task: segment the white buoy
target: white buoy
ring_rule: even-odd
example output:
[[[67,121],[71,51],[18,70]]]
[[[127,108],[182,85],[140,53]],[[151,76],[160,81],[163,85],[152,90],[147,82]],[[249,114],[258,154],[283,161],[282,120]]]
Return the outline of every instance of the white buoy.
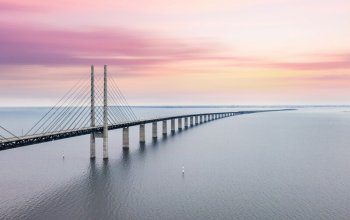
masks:
[[[184,169],[184,165],[182,168],[182,174],[184,174],[185,170]]]
[[[64,153],[62,158],[64,159],[65,158],[64,155]]]

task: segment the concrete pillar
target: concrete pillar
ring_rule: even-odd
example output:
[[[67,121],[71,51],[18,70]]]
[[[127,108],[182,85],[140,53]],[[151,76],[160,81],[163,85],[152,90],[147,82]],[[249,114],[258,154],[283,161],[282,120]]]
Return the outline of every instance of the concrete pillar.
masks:
[[[123,138],[122,143],[123,149],[129,149],[129,127],[124,127],[123,130],[123,135],[122,140]]]
[[[188,127],[188,117],[185,117],[184,121],[185,120],[184,124],[185,123],[185,125],[184,125],[186,130]]]
[[[139,131],[139,135],[140,143],[143,144],[145,143],[145,124],[140,124]]]
[[[190,125],[192,128],[193,124],[193,116],[191,116],[190,119]]]
[[[157,122],[153,122],[152,125],[152,137],[155,141],[157,138]]]
[[[107,65],[104,65],[104,97],[103,116],[103,157],[104,159],[108,159],[108,111],[107,113],[108,109],[107,107],[108,105],[107,99],[108,95],[107,90]]]
[[[200,115],[200,124],[204,123],[203,122],[203,117],[204,116]]]
[[[178,130],[181,131],[182,129],[182,118],[178,118]]]
[[[194,116],[195,118],[195,125],[198,125],[198,117],[200,116]]]
[[[175,133],[175,119],[171,119],[171,133]]]
[[[162,123],[162,132],[163,136],[166,136],[167,134],[167,122],[165,119]]]
[[[204,122],[207,122],[207,115],[204,115]]]
[[[95,127],[95,103],[94,86],[94,67],[95,66],[91,65],[91,101],[90,118],[90,127]],[[90,135],[90,158],[94,159],[96,155],[95,150],[95,144],[96,146],[95,138],[95,134],[93,131]]]

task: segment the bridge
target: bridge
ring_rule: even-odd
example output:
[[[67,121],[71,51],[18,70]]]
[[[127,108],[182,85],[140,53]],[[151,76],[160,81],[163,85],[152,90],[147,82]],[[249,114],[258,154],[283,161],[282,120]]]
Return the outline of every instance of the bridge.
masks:
[[[94,66],[92,64],[89,82],[83,79],[79,81],[45,114],[26,133],[21,136],[17,136],[2,126],[0,128],[4,133],[0,135],[0,151],[30,145],[48,142],[78,136],[90,134],[90,157],[95,158],[96,138],[103,138],[103,158],[108,160],[108,130],[123,129],[122,136],[122,146],[124,150],[129,150],[129,127],[134,126],[139,126],[139,140],[141,144],[145,144],[145,124],[152,123],[152,136],[153,140],[157,140],[158,130],[158,122],[162,122],[162,133],[165,137],[168,131],[167,126],[170,120],[171,133],[176,133],[175,126],[176,120],[178,131],[184,129],[218,119],[245,114],[259,113],[264,112],[293,110],[291,109],[264,110],[217,112],[190,114],[184,114],[173,116],[159,117],[147,119],[139,119],[136,115],[117,85],[113,78],[109,81],[107,71],[107,65],[104,66],[103,81],[95,78]]]

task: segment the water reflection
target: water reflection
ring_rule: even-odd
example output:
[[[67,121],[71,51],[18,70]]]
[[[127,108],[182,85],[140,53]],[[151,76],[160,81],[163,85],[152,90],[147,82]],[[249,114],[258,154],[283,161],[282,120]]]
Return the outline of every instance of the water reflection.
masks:
[[[84,146],[78,142],[85,138],[71,140],[71,146],[65,147],[70,142],[60,142],[56,145],[23,148],[17,151],[16,163],[11,163],[14,154],[3,151],[8,157],[1,157],[0,164],[6,168],[6,163],[11,164],[11,172],[0,171],[3,176],[12,176],[12,180],[22,180],[21,186],[13,186],[2,179],[0,190],[2,198],[0,218],[5,219],[233,219],[284,219],[296,215],[296,219],[346,219],[350,214],[349,204],[350,192],[350,175],[344,175],[349,169],[350,144],[348,134],[350,119],[347,114],[339,115],[312,114],[311,116],[295,112],[249,115],[231,120],[221,120],[214,123],[204,123],[210,126],[189,127],[189,132],[178,132],[159,138],[157,142],[153,142],[150,137],[145,144],[139,144],[136,139],[131,139],[131,149],[126,151],[111,147],[109,160],[102,160],[101,155],[95,160],[88,160],[88,138]],[[6,190],[32,190],[33,185],[41,182],[45,183],[39,193],[25,198],[27,203],[4,207]],[[64,150],[66,157],[62,162],[62,150]],[[180,173],[183,165],[186,169],[185,174]],[[30,176],[22,177],[24,173],[30,173]],[[42,164],[47,165],[46,169],[41,168]],[[330,120],[333,127],[329,130]]]

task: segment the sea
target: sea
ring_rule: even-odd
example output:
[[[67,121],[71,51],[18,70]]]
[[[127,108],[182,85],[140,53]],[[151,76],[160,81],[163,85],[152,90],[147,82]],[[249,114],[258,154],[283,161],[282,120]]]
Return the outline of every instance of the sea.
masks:
[[[88,135],[0,151],[0,219],[31,219],[35,220],[76,219],[145,219],[149,220],[196,219],[306,219],[311,220],[350,219],[350,107],[326,107],[298,106],[294,111],[269,112],[241,115],[219,119],[178,131],[174,135],[170,134],[170,124],[167,137],[161,136],[161,124],[158,125],[158,138],[155,142],[151,136],[151,124],[146,124],[146,144],[139,145],[139,126],[130,127],[130,148],[128,152],[122,149],[122,134],[120,129],[109,131],[109,160],[102,160],[102,139],[96,139],[96,160],[90,160],[90,148]],[[17,135],[23,135],[49,108],[30,107],[12,108],[0,108],[0,125]],[[134,112],[140,118],[151,118],[181,114],[266,109],[272,109],[267,107],[210,107],[135,107]]]

